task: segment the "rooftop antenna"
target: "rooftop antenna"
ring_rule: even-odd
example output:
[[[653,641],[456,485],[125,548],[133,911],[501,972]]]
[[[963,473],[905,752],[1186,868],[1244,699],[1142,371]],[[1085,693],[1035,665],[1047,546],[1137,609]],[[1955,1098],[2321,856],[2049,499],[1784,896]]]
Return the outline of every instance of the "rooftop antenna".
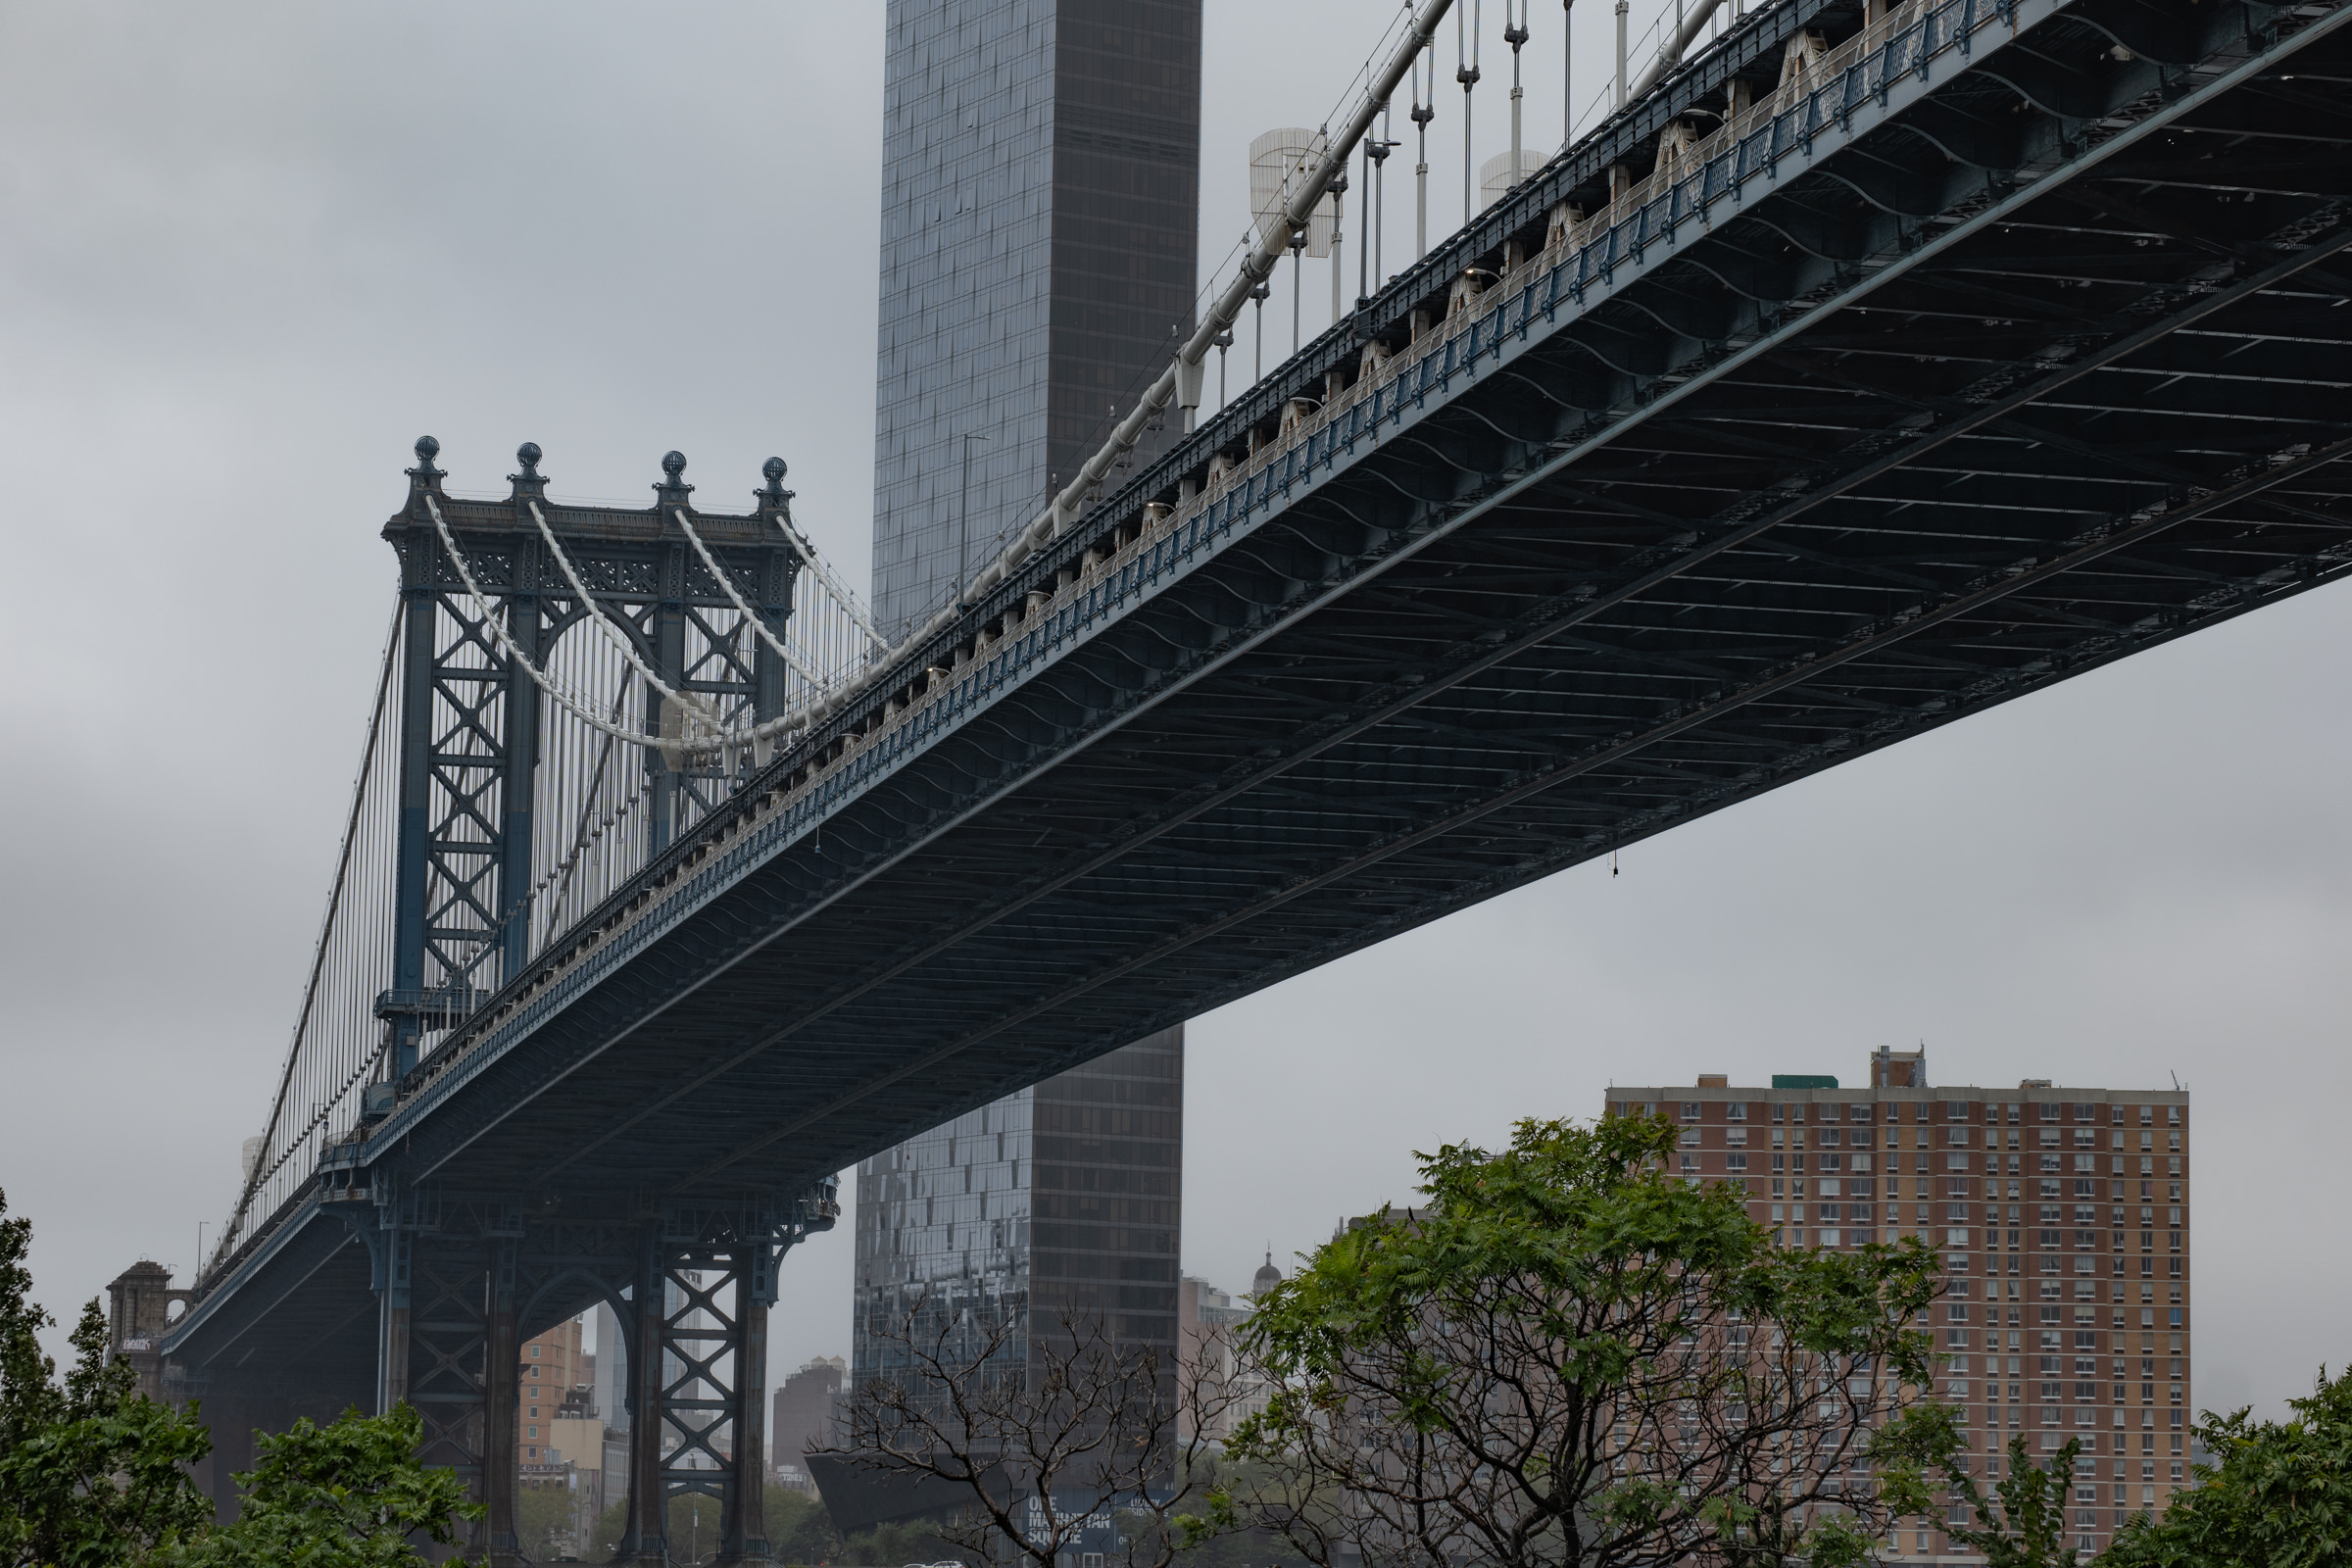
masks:
[[[1473,0],[1468,10],[1457,7],[1457,79],[1464,93],[1464,224],[1471,222],[1475,190],[1472,130],[1471,94],[1481,74],[1478,63],[1480,38],[1478,9],[1482,0]]]
[[[2181,1087],[2177,1072],[2171,1072],[2170,1075],[2176,1092],[2180,1092]]]
[[[972,442],[977,441],[986,444],[990,438],[984,433],[964,432],[961,436],[962,479],[958,522],[958,566],[956,579],[958,596],[962,591],[962,585],[969,580],[968,553],[969,500],[971,471]]]

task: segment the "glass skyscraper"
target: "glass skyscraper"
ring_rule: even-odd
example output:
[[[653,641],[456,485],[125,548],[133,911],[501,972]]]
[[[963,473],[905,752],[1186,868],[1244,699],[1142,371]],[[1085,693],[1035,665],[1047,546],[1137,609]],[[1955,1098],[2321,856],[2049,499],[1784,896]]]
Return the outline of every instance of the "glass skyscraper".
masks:
[[[890,0],[887,17],[873,598],[878,623],[894,634],[933,612],[1064,484],[1161,368],[1193,321],[1198,246],[1200,0]],[[1030,1332],[1004,1352],[1022,1361],[1064,1316],[1098,1317],[1121,1343],[1154,1348],[1172,1370],[1177,1344],[1184,1033],[1180,1025],[978,1109],[863,1162],[858,1175],[852,1388],[892,1368],[891,1327],[910,1314],[972,1311],[985,1323],[1029,1311]],[[865,1521],[919,1507],[842,1478],[826,1489],[828,1506]],[[1149,462],[1179,430],[1149,436],[1134,461]]]
[[[930,614],[1068,479],[1161,368],[1194,318],[1198,238],[1200,57],[1200,0],[891,0],[887,16],[873,594],[877,621],[893,636]],[[1134,461],[1148,462],[1176,430],[1148,439]]]

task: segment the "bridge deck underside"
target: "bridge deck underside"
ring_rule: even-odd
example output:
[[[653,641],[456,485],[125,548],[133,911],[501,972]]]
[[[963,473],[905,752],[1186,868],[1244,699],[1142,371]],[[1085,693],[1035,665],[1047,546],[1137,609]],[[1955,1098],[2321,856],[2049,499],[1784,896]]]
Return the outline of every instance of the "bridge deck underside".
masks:
[[[1169,1023],[1713,809],[2341,575],[2352,561],[2352,258],[2341,217],[2352,198],[2352,54],[2324,7],[2280,15],[2311,32],[2273,69],[2218,90],[2228,53],[2188,72],[2153,71],[2075,7],[1802,178],[1720,223],[1532,351],[1492,370],[1018,683],[765,858],[418,1115],[388,1124],[378,1154],[414,1180],[625,1200],[812,1180],[969,1106]],[[2196,7],[2138,7],[2139,32],[2194,33]]]

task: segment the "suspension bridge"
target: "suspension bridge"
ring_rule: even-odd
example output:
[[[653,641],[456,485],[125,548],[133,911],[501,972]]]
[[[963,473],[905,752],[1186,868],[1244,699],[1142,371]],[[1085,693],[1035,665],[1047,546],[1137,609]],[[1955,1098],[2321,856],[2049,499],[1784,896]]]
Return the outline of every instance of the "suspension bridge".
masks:
[[[1721,807],[2343,575],[2351,562],[2352,57],[2344,0],[1788,0],[1740,16],[1226,407],[1201,410],[1203,359],[1312,215],[1447,8],[1430,0],[1347,122],[1317,142],[1256,250],[1085,469],[911,636],[885,637],[795,526],[777,462],[744,513],[697,505],[675,453],[644,510],[559,505],[528,447],[503,497],[459,497],[426,441],[386,528],[402,578],[339,867],[290,1053],[232,1217],[162,1346],[171,1379],[204,1398],[233,1463],[240,1425],[406,1397],[427,1417],[428,1456],[473,1475],[489,1507],[482,1544],[512,1558],[516,1340],[605,1299],[630,1337],[631,1501],[688,1488],[722,1498],[729,1560],[760,1559],[760,1327],[784,1249],[836,1214],[830,1174],[905,1136],[1231,999]],[[662,1561],[659,1511],[637,1509],[623,1556]],[[1149,465],[1131,454],[1164,420],[1188,432]]]

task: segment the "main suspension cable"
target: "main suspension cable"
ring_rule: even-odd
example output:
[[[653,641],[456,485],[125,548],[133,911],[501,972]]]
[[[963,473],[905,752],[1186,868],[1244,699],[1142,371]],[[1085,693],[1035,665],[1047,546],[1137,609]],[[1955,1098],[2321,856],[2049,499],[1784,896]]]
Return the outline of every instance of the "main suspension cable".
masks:
[[[661,747],[659,738],[629,731],[582,705],[574,696],[540,668],[515,643],[495,614],[432,497],[427,495],[424,502],[450,558],[482,619],[503,652],[520,667],[539,688],[575,719],[599,732],[628,744],[651,750]]]
[[[684,509],[674,509],[673,514],[693,548],[737,612],[777,656],[805,679],[821,688],[829,679],[813,664],[775,636],[763,619],[755,613],[733,585],[689,520]]]
[[[490,609],[488,596],[483,592],[433,499],[428,495],[423,499],[443,545],[490,633],[501,649],[547,695],[575,719],[598,732],[642,749],[660,750],[666,746],[696,753],[710,753],[770,738],[808,725],[826,699],[803,703],[792,710],[747,728],[718,730],[702,737],[683,736],[674,740],[631,732],[592,710],[525,655]],[[642,663],[631,649],[625,649],[631,664],[653,689],[685,707],[690,706]],[[586,606],[601,622],[603,618],[558,547],[556,555]]]
[[[664,700],[682,707],[691,707],[646,663],[638,653],[633,639],[622,634],[589,591],[547,522],[536,500],[527,504],[539,531],[590,619],[655,692]]]

